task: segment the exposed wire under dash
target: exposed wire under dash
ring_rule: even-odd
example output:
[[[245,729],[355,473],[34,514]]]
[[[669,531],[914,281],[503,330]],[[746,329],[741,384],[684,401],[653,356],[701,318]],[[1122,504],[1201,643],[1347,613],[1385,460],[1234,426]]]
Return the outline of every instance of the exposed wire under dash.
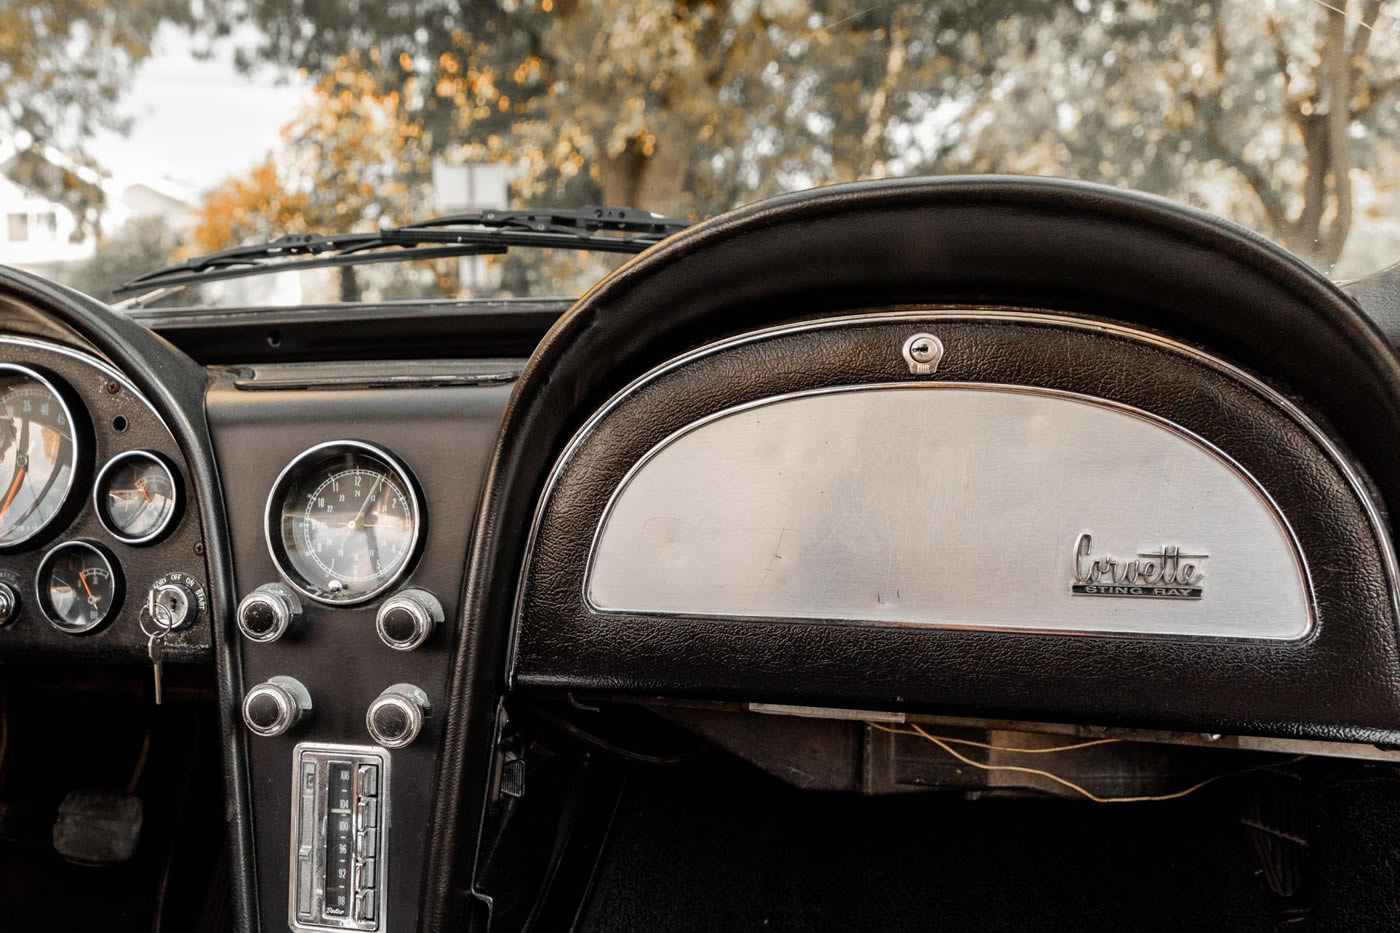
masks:
[[[1139,803],[1168,801],[1183,798],[1219,781],[1259,771],[1272,770],[1301,761],[1310,756],[1300,755],[1281,761],[1269,762],[1215,775],[1177,792],[1159,795],[1108,797],[1101,796],[1076,783],[1044,769],[1004,764],[991,764],[977,761],[962,754],[951,746],[955,744],[1014,754],[1041,754],[1067,752],[1094,746],[1122,742],[1115,738],[1105,738],[1066,745],[1042,748],[1029,748],[995,745],[950,737],[933,735],[914,723],[910,723],[908,728],[897,728],[867,720],[866,725],[876,730],[893,734],[919,737],[935,745],[960,762],[980,770],[1012,772],[1039,776],[1059,784],[1096,803]]]

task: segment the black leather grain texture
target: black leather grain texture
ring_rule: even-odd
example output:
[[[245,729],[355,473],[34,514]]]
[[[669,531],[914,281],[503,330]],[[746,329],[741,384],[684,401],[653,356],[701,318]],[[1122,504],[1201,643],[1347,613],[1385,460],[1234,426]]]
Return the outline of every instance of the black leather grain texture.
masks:
[[[749,206],[691,228],[631,260],[584,296],[543,339],[516,387],[488,470],[464,592],[465,618],[456,647],[430,857],[424,929],[449,928],[462,914],[483,802],[488,791],[493,724],[504,671],[509,625],[530,522],[550,469],[569,438],[598,407],[630,381],[669,358],[718,338],[800,318],[906,303],[1011,305],[1079,311],[1171,334],[1276,379],[1319,411],[1380,485],[1386,505],[1400,503],[1400,409],[1400,366],[1389,342],[1343,293],[1300,260],[1238,227],[1168,201],[1082,183],[1011,177],[951,177],[856,184],[794,194]],[[788,644],[769,635],[766,656],[779,660]],[[641,685],[651,673],[635,670],[628,680]]]
[[[14,269],[0,267],[0,296],[31,306],[68,329],[108,359],[149,399],[174,435],[188,468],[203,525],[210,615],[219,697],[219,745],[223,767],[231,877],[232,916],[239,931],[259,930],[254,889],[254,865],[247,767],[238,703],[243,693],[241,671],[233,652],[233,589],[222,494],[204,409],[207,375],[201,367],[145,328],[87,296]]]
[[[513,670],[517,687],[779,702],[1162,727],[1197,731],[1357,739],[1400,737],[1400,673],[1394,600],[1381,533],[1373,527],[1353,485],[1292,416],[1227,372],[1169,349],[1120,335],[1052,323],[962,319],[944,316],[801,329],[698,356],[638,387],[596,424],[569,458],[546,503],[529,565]],[[1299,644],[979,632],[827,621],[664,617],[594,612],[583,601],[586,562],[606,504],[631,467],[664,438],[708,414],[757,399],[842,385],[914,382],[900,351],[906,337],[927,330],[947,346],[938,381],[1038,386],[1102,398],[1152,412],[1217,445],[1256,478],[1282,508],[1308,559],[1319,613],[1315,633]],[[992,567],[989,583],[1006,572]]]

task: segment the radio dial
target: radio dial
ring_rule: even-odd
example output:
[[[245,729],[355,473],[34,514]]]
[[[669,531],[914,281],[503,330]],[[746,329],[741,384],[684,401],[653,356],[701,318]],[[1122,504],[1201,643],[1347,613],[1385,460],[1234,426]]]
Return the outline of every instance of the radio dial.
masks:
[[[378,744],[387,748],[402,748],[412,743],[420,733],[430,709],[428,697],[423,690],[412,684],[397,684],[386,689],[369,706],[366,717],[367,730]]]
[[[437,625],[443,622],[445,615],[440,601],[431,593],[425,590],[415,588],[404,590],[384,602],[376,615],[376,626],[379,637],[388,647],[402,651],[412,650],[423,644],[432,634]]]
[[[281,736],[299,723],[312,709],[311,697],[305,686],[295,679],[287,676],[277,676],[253,687],[245,697],[242,708],[245,723],[254,734],[265,737]]]
[[[261,586],[242,600],[237,607],[236,618],[239,628],[247,638],[254,642],[267,643],[277,641],[295,626],[302,614],[301,602],[290,588],[274,583]]]

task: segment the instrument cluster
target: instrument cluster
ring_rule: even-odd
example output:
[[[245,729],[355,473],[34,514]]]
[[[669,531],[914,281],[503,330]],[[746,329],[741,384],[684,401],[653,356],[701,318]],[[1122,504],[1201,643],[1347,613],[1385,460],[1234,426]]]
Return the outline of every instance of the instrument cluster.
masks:
[[[131,383],[100,360],[65,347],[19,338],[6,338],[0,370],[0,644],[9,648],[76,649],[78,635],[135,652],[146,647],[157,628],[175,655],[208,651],[207,624],[197,633],[193,627],[207,612],[203,547],[197,520],[186,507],[186,488],[173,435]]]

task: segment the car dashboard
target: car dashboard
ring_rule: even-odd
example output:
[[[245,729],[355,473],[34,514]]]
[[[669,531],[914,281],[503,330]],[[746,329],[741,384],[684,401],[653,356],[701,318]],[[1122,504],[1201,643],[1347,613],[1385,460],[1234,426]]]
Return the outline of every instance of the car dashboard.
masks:
[[[975,178],[869,183],[786,196],[707,221],[645,252],[577,301],[124,313],[19,272],[0,274],[0,406],[18,434],[0,437],[0,663],[123,664],[155,685],[187,668],[212,675],[226,813],[233,911],[240,929],[368,930],[547,927],[511,899],[555,876],[548,856],[502,856],[511,810],[529,797],[531,705],[593,712],[610,704],[647,714],[802,787],[876,795],[946,784],[987,791],[985,774],[942,772],[915,754],[919,726],[1119,739],[1236,753],[1396,760],[1400,733],[1400,606],[1391,512],[1400,498],[1400,362],[1389,339],[1351,298],[1291,256],[1230,225],[1174,204],[1100,187],[1036,179]]]

